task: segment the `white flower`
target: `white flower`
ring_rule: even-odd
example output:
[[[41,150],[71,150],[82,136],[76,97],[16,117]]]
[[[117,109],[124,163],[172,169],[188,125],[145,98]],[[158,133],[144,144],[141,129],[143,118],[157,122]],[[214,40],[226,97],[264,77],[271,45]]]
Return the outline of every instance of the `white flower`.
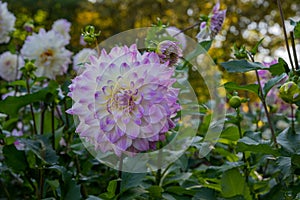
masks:
[[[20,78],[21,73],[19,72],[19,68],[23,67],[24,63],[24,62],[21,56],[18,56],[7,51],[0,55],[0,77],[7,81],[13,81],[18,79],[19,78]],[[18,63],[17,61],[18,59]]]
[[[26,58],[31,60],[35,60],[35,65],[37,66],[36,75],[39,76],[43,76],[47,77],[54,80],[56,76],[64,74],[68,68],[68,64],[72,62],[70,58],[72,53],[65,48],[65,39],[59,34],[52,30],[47,32],[41,28],[38,34],[33,34],[32,36],[28,36],[21,50],[21,54]]]
[[[187,44],[185,43],[187,43],[185,35],[178,28],[171,26],[172,27],[167,27],[166,30],[170,36],[172,36],[177,35],[174,38],[178,41],[179,45],[183,51],[185,49]]]
[[[66,44],[69,44],[70,38],[71,38],[69,33],[70,31],[71,25],[70,21],[69,23],[66,19],[59,19],[54,22],[52,26],[52,30],[53,30],[58,33],[61,34],[64,38],[66,42]]]
[[[93,49],[88,48],[84,48],[76,54],[73,58],[73,69],[79,74],[84,71],[85,67],[85,64],[88,62],[91,55],[96,56],[97,56],[97,52]]]
[[[10,32],[14,30],[14,26],[16,18],[15,17],[12,13],[8,11],[7,7],[7,3],[5,1],[3,4],[1,0],[0,2],[0,44],[3,43],[8,43],[10,39],[9,34]]]

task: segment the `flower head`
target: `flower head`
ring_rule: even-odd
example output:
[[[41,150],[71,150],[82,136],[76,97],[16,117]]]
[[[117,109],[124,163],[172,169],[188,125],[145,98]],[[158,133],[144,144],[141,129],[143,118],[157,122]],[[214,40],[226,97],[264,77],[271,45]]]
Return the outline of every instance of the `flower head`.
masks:
[[[14,81],[20,78],[21,73],[19,72],[19,68],[23,67],[24,63],[24,61],[21,56],[18,56],[7,51],[0,55],[0,77],[7,81]]]
[[[0,43],[8,43],[10,39],[9,33],[14,30],[14,26],[16,19],[14,15],[10,12],[9,12],[7,8],[7,4],[5,1],[3,4],[1,0],[0,3],[0,39]]]
[[[168,63],[168,66],[172,66],[177,63],[178,60],[181,56],[182,58],[182,52],[181,48],[179,48],[178,44],[175,42],[167,40],[166,40],[159,43],[157,48],[157,52],[160,58],[162,64],[163,63]]]
[[[175,80],[171,78],[174,72],[174,68],[170,68],[160,62],[160,58],[156,53],[150,52],[146,52],[142,55],[137,49],[135,45],[130,46],[116,47],[107,54],[106,50],[102,50],[100,58],[92,57],[84,72],[75,78],[70,86],[70,91],[69,95],[74,101],[73,107],[66,112],[78,116],[79,120],[79,124],[76,131],[89,142],[94,145],[96,150],[100,150],[103,152],[112,151],[119,157],[123,152],[129,154],[155,149],[157,142],[165,139],[165,133],[176,125],[171,119],[180,108],[177,102],[177,98],[179,90],[172,87]]]
[[[89,57],[93,55],[93,56],[97,56],[97,52],[93,49],[88,48],[84,48],[76,54],[73,58],[73,68],[79,75],[85,69],[85,65],[88,61],[89,63]]]
[[[198,40],[200,42],[214,39],[221,29],[226,16],[226,10],[219,10],[220,8],[220,4],[218,1],[217,3],[213,8],[212,12],[211,12],[206,20],[200,24],[200,32],[198,33],[196,37]]]
[[[21,50],[21,53],[25,59],[26,58],[30,60],[35,60],[35,65],[37,66],[36,75],[39,76],[44,76],[53,79],[58,75],[61,75],[67,71],[68,65],[71,61],[70,57],[71,57],[72,53],[65,48],[66,41],[64,37],[52,30],[47,32],[41,28],[38,34],[33,34],[32,36],[28,36]]]
[[[58,33],[62,35],[64,37],[66,44],[69,44],[70,38],[71,38],[69,33],[70,31],[71,25],[70,21],[69,23],[66,19],[59,19],[54,22],[52,26],[52,30],[53,30]]]

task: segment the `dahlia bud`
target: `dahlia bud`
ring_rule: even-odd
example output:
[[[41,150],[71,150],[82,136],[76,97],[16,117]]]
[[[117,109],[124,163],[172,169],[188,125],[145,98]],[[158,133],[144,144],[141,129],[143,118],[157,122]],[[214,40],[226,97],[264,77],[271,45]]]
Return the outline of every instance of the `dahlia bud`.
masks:
[[[32,33],[34,28],[34,23],[31,19],[30,21],[28,21],[24,24],[23,28],[26,29],[24,30],[30,33]]]
[[[90,44],[96,41],[96,36],[97,38],[100,34],[102,32],[100,31],[97,33],[95,33],[95,27],[90,25],[89,25],[85,27],[85,31],[82,30],[82,32],[83,40],[89,44]]]
[[[295,102],[300,101],[300,89],[298,85],[294,82],[292,81],[288,81],[280,87],[279,91],[279,95],[285,102],[290,103],[297,103]]]
[[[160,42],[157,47],[156,51],[158,54],[160,58],[161,63],[166,63],[166,62],[170,63],[168,65],[169,67],[172,66],[177,63],[178,60],[181,56],[182,58],[182,51],[180,47],[178,46],[176,42],[166,40],[161,42]]]
[[[242,102],[240,97],[238,96],[232,96],[229,101],[229,105],[233,108],[236,108],[240,107]]]

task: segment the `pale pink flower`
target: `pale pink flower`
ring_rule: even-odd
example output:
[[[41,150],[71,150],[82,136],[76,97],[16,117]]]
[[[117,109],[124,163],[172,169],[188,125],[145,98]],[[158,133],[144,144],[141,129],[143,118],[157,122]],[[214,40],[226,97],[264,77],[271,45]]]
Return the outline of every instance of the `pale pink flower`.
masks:
[[[24,61],[20,55],[19,56],[11,53],[8,51],[0,55],[0,77],[5,80],[8,81],[14,81],[20,78],[21,74],[21,73],[19,70],[20,68],[24,66]]]
[[[52,30],[47,32],[41,28],[38,34],[34,33],[32,36],[28,36],[21,50],[21,54],[25,58],[36,61],[34,63],[37,67],[35,74],[38,76],[44,76],[54,80],[57,75],[61,75],[67,72],[69,63],[71,63],[71,57],[72,53],[65,48],[66,40],[62,35]]]
[[[84,48],[76,54],[73,58],[73,69],[79,74],[84,71],[85,67],[85,66],[89,61],[90,56],[97,56],[97,52],[93,49],[88,48]]]
[[[7,3],[5,2],[0,1],[0,44],[3,43],[8,43],[10,39],[10,38],[9,34],[14,30],[14,26],[15,24],[16,18],[12,13],[8,11],[7,7]]]
[[[69,22],[65,19],[59,19],[54,22],[52,26],[52,30],[53,30],[58,33],[62,35],[64,37],[66,44],[70,44],[69,43],[71,37],[69,33],[71,28],[71,23]]]

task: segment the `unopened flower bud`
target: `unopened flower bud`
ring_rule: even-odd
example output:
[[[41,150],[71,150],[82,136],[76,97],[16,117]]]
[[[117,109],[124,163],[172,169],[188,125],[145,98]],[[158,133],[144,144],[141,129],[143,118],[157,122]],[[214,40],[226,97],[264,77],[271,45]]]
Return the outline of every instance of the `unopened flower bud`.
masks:
[[[232,96],[229,101],[229,105],[233,108],[236,108],[240,107],[242,102],[240,97],[238,96]]]
[[[24,24],[23,28],[27,31],[27,32],[32,33],[34,28],[34,24],[32,20],[28,21]]]
[[[178,60],[181,56],[182,58],[182,52],[181,48],[177,45],[177,43],[172,41],[167,40],[163,41],[158,44],[156,52],[157,52],[160,58],[162,64],[163,63],[169,62],[168,66],[172,66],[177,63]]]
[[[300,101],[300,89],[298,85],[294,82],[293,81],[289,81],[282,85],[279,90],[279,95],[285,102],[290,103],[297,103],[295,102]]]

